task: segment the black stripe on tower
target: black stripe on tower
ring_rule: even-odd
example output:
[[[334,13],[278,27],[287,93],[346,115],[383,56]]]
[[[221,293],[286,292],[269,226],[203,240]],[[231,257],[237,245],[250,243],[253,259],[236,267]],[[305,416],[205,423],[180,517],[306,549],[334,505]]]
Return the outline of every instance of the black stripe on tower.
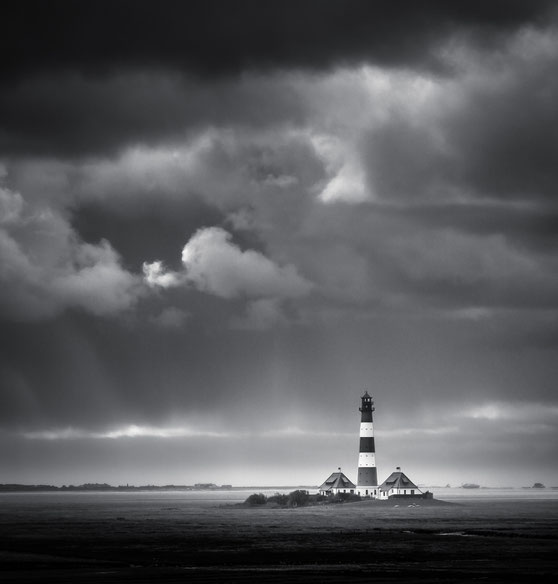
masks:
[[[377,486],[377,469],[374,467],[359,467],[358,470],[357,486]]]
[[[360,440],[360,445],[359,452],[364,453],[369,452],[374,453],[375,451],[375,444],[374,437],[361,437]]]
[[[373,421],[372,416],[372,411],[368,410],[361,410],[362,414],[361,415],[361,422],[371,422]]]

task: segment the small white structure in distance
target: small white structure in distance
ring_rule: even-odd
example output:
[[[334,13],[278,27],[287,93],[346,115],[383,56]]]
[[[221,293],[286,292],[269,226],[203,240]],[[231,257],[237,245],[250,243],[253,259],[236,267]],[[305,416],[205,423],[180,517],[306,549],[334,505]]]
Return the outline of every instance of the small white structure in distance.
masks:
[[[337,472],[332,473],[319,488],[318,492],[322,495],[335,495],[339,493],[348,493],[353,494],[355,491],[356,485],[349,480],[344,473],[342,473],[340,467]]]

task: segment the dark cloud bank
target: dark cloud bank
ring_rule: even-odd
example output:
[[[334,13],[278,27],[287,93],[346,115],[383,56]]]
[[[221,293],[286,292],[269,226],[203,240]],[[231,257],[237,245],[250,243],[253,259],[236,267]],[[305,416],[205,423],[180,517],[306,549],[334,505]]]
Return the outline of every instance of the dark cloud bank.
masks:
[[[376,396],[380,474],[401,463],[420,481],[522,484],[558,481],[555,459],[558,287],[556,172],[558,34],[553,2],[408,2],[166,3],[49,3],[16,3],[7,10],[0,79],[0,399],[2,482],[172,482],[280,482],[286,468],[295,482],[316,483],[334,467],[356,465],[357,404],[365,387]]]
[[[450,35],[456,33],[478,35],[478,42],[490,44],[494,35],[503,34],[529,24],[545,24],[554,6],[550,1],[523,2],[516,0],[446,2],[438,0],[416,2],[355,0],[351,2],[310,0],[263,3],[256,0],[242,0],[232,3],[215,0],[186,3],[174,0],[166,2],[163,9],[152,2],[138,1],[99,2],[84,5],[65,0],[56,0],[46,5],[23,1],[7,8],[6,19],[10,24],[3,38],[7,50],[4,61],[5,77],[20,77],[37,71],[72,70],[105,73],[127,67],[172,67],[204,75],[237,74],[249,68],[259,69],[300,67],[313,69],[366,62],[390,66],[423,65],[429,54]]]

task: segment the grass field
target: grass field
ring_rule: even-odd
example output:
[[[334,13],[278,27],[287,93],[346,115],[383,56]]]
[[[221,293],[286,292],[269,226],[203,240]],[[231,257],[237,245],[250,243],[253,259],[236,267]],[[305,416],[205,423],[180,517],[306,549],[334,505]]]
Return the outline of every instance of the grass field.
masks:
[[[369,502],[294,509],[241,508],[219,501],[198,500],[175,493],[135,493],[132,497],[125,494],[17,495],[0,497],[0,579],[4,582],[101,582],[106,583],[129,582],[325,582],[529,582],[537,578],[553,579],[558,573],[558,500],[467,499],[456,503],[421,502],[419,508],[392,502]]]

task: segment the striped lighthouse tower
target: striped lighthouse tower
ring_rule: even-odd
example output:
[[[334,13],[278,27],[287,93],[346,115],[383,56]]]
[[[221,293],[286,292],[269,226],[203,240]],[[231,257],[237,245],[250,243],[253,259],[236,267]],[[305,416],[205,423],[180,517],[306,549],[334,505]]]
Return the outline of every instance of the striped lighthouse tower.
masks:
[[[357,493],[361,496],[368,496],[373,498],[377,497],[378,491],[377,471],[375,457],[375,448],[373,428],[373,413],[375,409],[372,397],[371,397],[366,390],[361,399],[362,403],[359,409],[361,413],[359,459],[358,464]]]

